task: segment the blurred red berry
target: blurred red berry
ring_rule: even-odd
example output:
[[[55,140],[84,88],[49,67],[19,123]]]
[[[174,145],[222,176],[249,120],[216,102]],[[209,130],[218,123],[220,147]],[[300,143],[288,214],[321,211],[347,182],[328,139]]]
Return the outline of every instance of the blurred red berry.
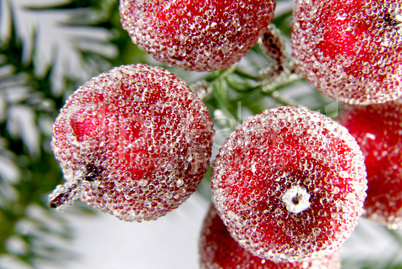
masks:
[[[397,99],[402,95],[402,3],[398,0],[356,0],[348,1],[332,0],[328,1],[308,0],[297,0],[293,11],[292,22],[292,33],[291,38],[295,62],[298,69],[314,87],[323,93],[341,102],[352,104],[366,104],[382,103]]]
[[[240,268],[245,269],[326,269],[340,269],[340,252],[338,251],[330,255],[325,256],[321,259],[304,261],[276,263],[266,259],[264,259],[254,256],[241,247],[230,235],[226,227],[213,206],[211,206],[204,221],[200,238],[199,246],[200,258],[200,269],[236,269]]]
[[[367,197],[364,203],[365,215],[382,225],[392,228],[402,228],[402,99],[388,103],[365,106],[344,106],[340,114],[338,121],[348,129],[351,134],[355,137],[365,157],[365,162],[367,169],[368,188],[367,193]]]
[[[336,251],[352,232],[363,209],[363,202],[366,195],[366,174],[363,156],[355,140],[346,129],[331,119],[319,113],[303,108],[289,106],[270,109],[251,117],[235,130],[227,140],[213,163],[212,182],[213,201],[220,215],[231,234],[239,244],[254,255],[277,262],[290,262],[306,259],[318,259]]]
[[[273,19],[275,4],[274,0],[230,0],[226,1],[220,0],[215,1],[183,0],[168,1],[164,0],[120,0],[120,15],[123,28],[127,30],[134,43],[160,61],[166,64],[180,67],[187,70],[196,71],[213,71],[228,68],[246,54],[249,49],[256,44],[260,35],[267,30],[269,24]]]
[[[114,215],[123,220],[132,221],[153,220],[176,208],[188,198],[196,189],[206,171],[211,153],[213,133],[213,124],[205,104],[187,87],[183,81],[161,68],[139,64],[135,65],[120,66],[93,78],[75,92],[66,102],[55,122],[52,143],[52,149],[62,169],[66,183],[59,185],[50,196],[50,207],[61,209],[78,198],[95,208]]]

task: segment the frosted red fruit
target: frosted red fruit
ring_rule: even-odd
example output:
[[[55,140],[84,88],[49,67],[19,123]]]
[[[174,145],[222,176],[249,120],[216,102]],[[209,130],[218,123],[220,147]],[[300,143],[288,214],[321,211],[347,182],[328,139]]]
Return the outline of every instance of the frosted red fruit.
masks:
[[[341,102],[362,105],[387,102],[399,98],[402,94],[402,2],[398,0],[353,0],[349,1],[333,0],[326,1],[312,0],[296,0],[292,18],[292,33],[291,37],[294,59],[300,73],[304,75],[309,82],[321,92]]]
[[[66,183],[58,186],[50,196],[50,207],[62,209],[78,198],[95,208],[114,215],[120,219],[130,221],[154,220],[179,206],[195,191],[206,171],[211,153],[213,130],[213,124],[205,104],[186,86],[185,82],[161,68],[139,64],[135,65],[120,66],[93,78],[74,92],[60,112],[54,124],[52,143],[52,149],[62,169]]]
[[[367,193],[367,197],[364,203],[365,215],[382,225],[392,228],[402,228],[402,100],[398,99],[399,100],[387,103],[365,106],[344,106],[340,114],[338,121],[348,129],[351,134],[355,137],[362,150],[364,156],[367,169],[368,188]]]
[[[228,68],[246,54],[249,49],[256,44],[260,35],[264,33],[273,19],[275,4],[274,0],[177,0],[173,1],[159,0],[121,0],[119,9],[123,28],[127,30],[133,41],[142,49],[149,53],[156,59],[166,64],[180,67],[187,70],[196,71],[212,71]]]
[[[336,251],[352,232],[362,211],[367,183],[363,156],[355,140],[346,129],[331,119],[319,113],[303,108],[286,106],[267,110],[262,113],[251,117],[240,125],[230,136],[221,148],[213,164],[212,181],[212,196],[216,208],[232,236],[243,247],[254,255],[277,262],[290,262],[306,259],[318,259]]]
[[[201,233],[199,245],[200,261],[200,269],[236,269],[240,268],[245,269],[340,269],[340,252],[338,251],[330,255],[327,255],[320,259],[304,261],[276,263],[272,261],[254,256],[241,247],[230,235],[223,222],[219,217],[214,207],[211,206],[204,221]]]

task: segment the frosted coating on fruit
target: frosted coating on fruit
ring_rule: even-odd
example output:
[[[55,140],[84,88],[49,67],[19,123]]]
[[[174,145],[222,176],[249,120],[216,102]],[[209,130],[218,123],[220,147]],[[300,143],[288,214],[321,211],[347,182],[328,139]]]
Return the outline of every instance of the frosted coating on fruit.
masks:
[[[166,64],[180,67],[187,70],[196,71],[210,71],[228,68],[246,54],[249,49],[256,43],[273,19],[275,4],[273,0],[264,1],[260,0],[230,0],[226,1],[220,0],[216,1],[208,0],[121,0],[119,6],[122,25],[128,32],[134,43],[160,61]]]
[[[200,266],[201,269],[238,269],[242,268],[253,269],[340,269],[340,251],[336,251],[332,254],[322,257],[324,258],[305,261],[289,262],[276,263],[272,261],[254,256],[241,247],[230,235],[223,222],[218,215],[214,207],[211,206],[204,221],[199,242]]]
[[[308,0],[296,0],[292,17],[292,32],[291,37],[294,59],[298,69],[315,88],[338,101],[356,105],[364,105],[378,103],[382,103],[402,97],[402,2],[398,0],[356,0],[348,1],[332,0],[328,1]]]
[[[367,182],[363,156],[355,140],[346,129],[331,119],[319,113],[303,108],[288,106],[266,110],[262,113],[251,117],[240,125],[231,135],[221,148],[218,155],[213,163],[212,180],[213,201],[219,213],[232,236],[246,249],[254,255],[277,262],[294,261],[305,259],[316,259],[334,252],[351,234],[363,209],[363,202],[366,195]],[[287,208],[285,195],[292,189],[301,190],[300,194],[308,199],[309,207],[299,212],[293,212]]]
[[[402,99],[397,100],[389,103],[364,106],[344,106],[340,114],[338,121],[348,129],[351,134],[355,137],[363,152],[367,169],[368,188],[367,193],[367,197],[364,204],[365,212],[365,216],[389,228],[402,228]]]
[[[63,209],[64,205],[71,205],[74,198],[80,198],[92,207],[114,215],[120,219],[130,221],[153,220],[176,208],[188,198],[196,189],[206,171],[211,153],[213,130],[213,124],[205,104],[186,86],[185,82],[161,68],[139,64],[135,65],[120,66],[93,78],[74,92],[61,110],[54,124],[52,143],[52,149],[62,169],[66,183],[62,186],[57,187],[50,197],[52,207]]]

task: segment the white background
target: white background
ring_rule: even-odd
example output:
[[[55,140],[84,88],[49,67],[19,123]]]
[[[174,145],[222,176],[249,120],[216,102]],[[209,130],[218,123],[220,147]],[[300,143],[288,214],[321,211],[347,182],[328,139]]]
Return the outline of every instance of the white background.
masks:
[[[156,221],[141,223],[126,223],[110,215],[102,214],[95,216],[86,216],[78,215],[69,210],[63,213],[73,227],[75,239],[65,247],[77,253],[74,260],[66,262],[63,266],[46,263],[40,264],[40,268],[47,269],[113,269],[140,268],[153,269],[168,268],[181,269],[198,268],[198,238],[203,220],[210,202],[196,193],[185,203],[181,207]],[[72,29],[58,27],[58,23],[66,19],[62,14],[48,13],[33,13],[20,10],[17,14],[18,18],[18,25],[25,37],[37,26],[39,37],[39,42],[41,49],[40,57],[46,62],[52,58],[52,52],[57,47],[60,59],[67,57],[74,60],[74,53],[68,40],[73,35],[84,34]],[[376,260],[389,259],[399,252],[397,259],[402,260],[401,252],[396,241],[383,230],[367,220],[362,220],[356,231],[344,246],[342,253],[344,259],[350,257]],[[27,4],[47,4],[51,1],[39,0],[13,0],[13,4],[20,7]],[[25,268],[8,259],[0,259],[0,264],[11,269],[22,269]],[[86,34],[102,36],[103,32],[91,32]],[[0,27],[4,30],[4,24]]]

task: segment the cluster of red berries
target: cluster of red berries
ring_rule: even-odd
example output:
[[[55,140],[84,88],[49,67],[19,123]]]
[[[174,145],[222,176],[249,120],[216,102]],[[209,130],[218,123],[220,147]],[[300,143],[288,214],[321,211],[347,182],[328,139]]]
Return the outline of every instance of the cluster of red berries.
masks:
[[[397,1],[352,0],[347,3],[340,1],[297,0],[294,7],[291,38],[296,68],[321,92],[349,105],[344,107],[338,122],[306,108],[287,106],[267,110],[246,120],[228,138],[213,163],[212,186],[213,203],[205,221],[200,241],[201,268],[340,268],[339,248],[353,231],[359,217],[363,214],[391,228],[402,227],[402,150],[402,102],[397,100],[402,94],[402,50],[402,4]],[[62,209],[78,198],[93,207],[127,221],[154,220],[179,206],[196,190],[209,164],[214,133],[213,124],[205,104],[181,80],[162,68],[140,64],[117,67],[94,78],[78,89],[67,101],[54,125],[52,149],[64,173],[65,183],[57,187],[50,196],[50,207]],[[164,63],[195,71],[209,71],[227,68],[239,60],[269,28],[275,7],[274,1],[250,0],[206,1],[120,0],[120,12],[123,28],[128,31],[134,43]]]

